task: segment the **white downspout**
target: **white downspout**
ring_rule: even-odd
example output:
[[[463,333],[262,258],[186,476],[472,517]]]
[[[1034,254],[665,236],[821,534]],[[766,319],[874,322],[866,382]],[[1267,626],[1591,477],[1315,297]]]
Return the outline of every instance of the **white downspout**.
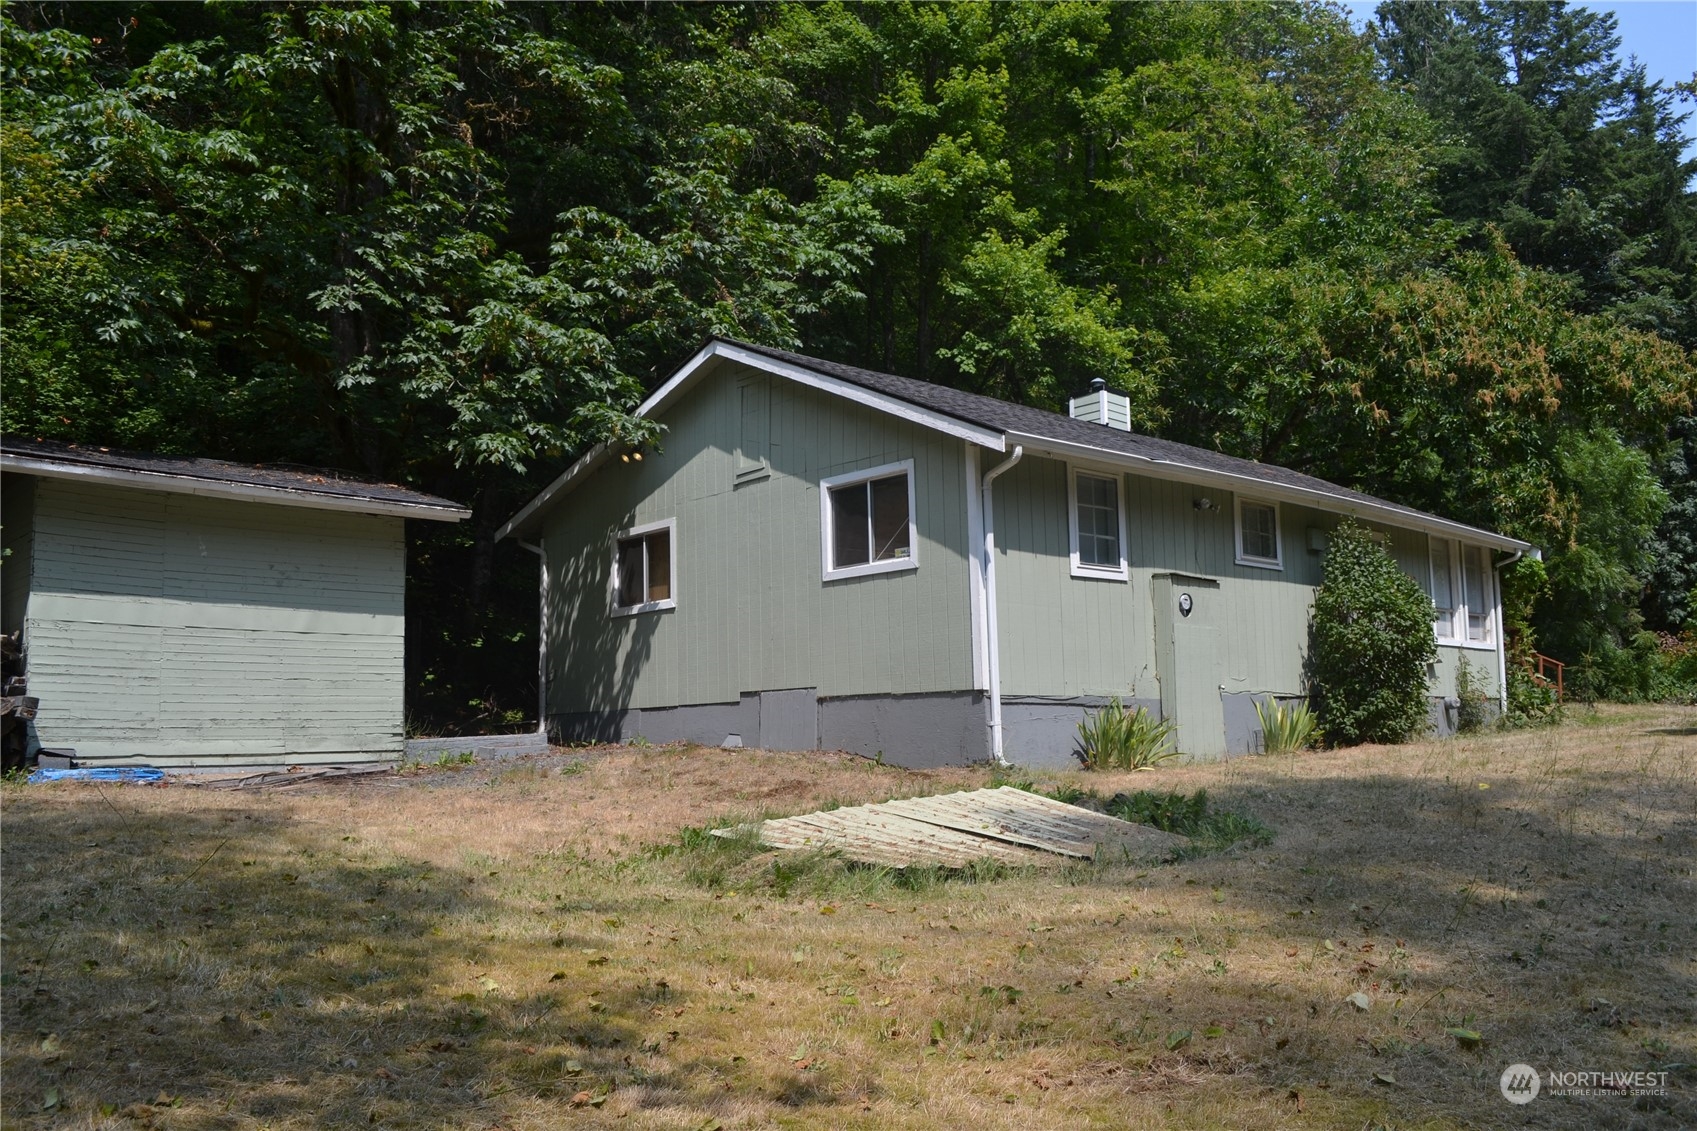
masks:
[[[540,576],[539,589],[539,658],[538,681],[538,730],[546,742],[548,735],[547,712],[548,651],[549,647],[548,630],[548,607],[549,579],[545,547],[541,545],[518,541],[521,547],[538,555]]]
[[[1010,456],[985,473],[982,483],[982,505],[984,529],[984,587],[985,591],[987,670],[990,705],[990,732],[992,761],[998,767],[1007,765],[1003,755],[1003,733],[998,630],[995,577],[995,534],[992,482],[1020,461],[1023,455],[1023,446],[1016,445]]]
[[[1501,571],[1521,560],[1527,551],[1519,550],[1502,562],[1494,563],[1493,570],[1495,576],[1497,616],[1497,648],[1499,687],[1499,703],[1500,717],[1506,718],[1507,710],[1506,651],[1506,619],[1503,612],[1503,592]]]

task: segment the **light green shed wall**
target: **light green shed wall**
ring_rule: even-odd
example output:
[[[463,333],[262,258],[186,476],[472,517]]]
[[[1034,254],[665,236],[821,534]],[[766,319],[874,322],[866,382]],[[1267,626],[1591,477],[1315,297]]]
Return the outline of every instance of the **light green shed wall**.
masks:
[[[1086,467],[1098,474],[1117,475],[1125,496],[1129,582],[1070,576],[1068,464],[1055,460],[1029,456],[994,483],[998,608],[1004,694],[1011,696],[1158,698],[1152,578],[1161,573],[1183,573],[1219,580],[1219,589],[1196,593],[1196,599],[1220,602],[1213,621],[1220,634],[1225,692],[1300,695],[1314,588],[1322,581],[1321,553],[1309,548],[1309,529],[1329,533],[1341,519],[1338,515],[1288,504],[1280,505],[1283,571],[1240,565],[1235,560],[1235,497],[1228,491]],[[1401,567],[1426,585],[1427,538],[1423,533],[1373,526],[1389,535],[1388,548]],[[1454,648],[1443,648],[1433,687],[1434,695],[1454,694]],[[1497,683],[1494,651],[1468,649],[1467,654],[1493,694]],[[1216,505],[1202,512],[1194,504],[1204,497]]]
[[[703,377],[703,383],[664,415],[663,450],[636,462],[609,461],[553,507],[543,526],[549,578],[549,714],[735,701],[741,692],[814,687],[823,697],[956,690],[972,687],[964,442],[792,382],[728,367]],[[914,460],[918,569],[822,583],[820,479],[906,459]],[[610,585],[614,538],[621,529],[676,518],[675,609],[625,616],[611,615]],[[745,420],[759,432],[763,415],[769,476],[736,483]],[[763,412],[746,412],[739,380],[751,377],[768,391]],[[762,446],[756,438],[740,456],[745,473]]]
[[[42,701],[36,725],[43,746],[74,748],[83,757],[130,758],[156,765],[335,761],[398,758],[403,743],[404,565],[403,519],[223,500],[44,478],[36,481],[33,569],[26,628],[30,692]]]

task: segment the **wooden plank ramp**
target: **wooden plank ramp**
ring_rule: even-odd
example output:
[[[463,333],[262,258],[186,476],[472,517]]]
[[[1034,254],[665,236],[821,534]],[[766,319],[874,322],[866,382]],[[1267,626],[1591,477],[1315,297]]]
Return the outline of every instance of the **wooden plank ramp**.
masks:
[[[1018,866],[1052,866],[1071,860],[1105,860],[1147,863],[1165,859],[1184,843],[1184,838],[1010,787],[1004,787],[850,807],[763,822],[758,832],[761,843],[780,849],[835,851],[855,861],[895,867],[934,865],[958,868],[985,859]],[[736,835],[737,829],[713,830],[716,836]]]

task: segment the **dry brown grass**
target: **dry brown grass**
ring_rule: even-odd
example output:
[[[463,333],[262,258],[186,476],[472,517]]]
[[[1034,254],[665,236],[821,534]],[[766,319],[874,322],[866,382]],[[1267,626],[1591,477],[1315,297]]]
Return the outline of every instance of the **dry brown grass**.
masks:
[[[1676,1070],[1668,1097],[1542,1098],[1516,1109],[1497,1096],[1496,1077],[1510,1061],[1579,1071],[1697,1063],[1697,711],[1639,708],[1545,732],[1252,759],[1138,775],[1054,776],[1096,788],[1197,789],[1276,828],[1276,842],[1139,872],[1110,868],[944,882],[753,853],[735,846],[654,853],[688,824],[986,784],[982,770],[913,774],[845,757],[674,749],[588,753],[578,771],[568,757],[250,796],[182,788],[4,787],[4,1115],[7,1126],[92,1128],[425,1127],[1079,1127],[1672,1127],[1697,1125],[1690,1069]],[[1481,1031],[1484,1049],[1466,1052],[1445,1028]],[[1373,1003],[1360,1013],[1343,1000],[1360,989]]]

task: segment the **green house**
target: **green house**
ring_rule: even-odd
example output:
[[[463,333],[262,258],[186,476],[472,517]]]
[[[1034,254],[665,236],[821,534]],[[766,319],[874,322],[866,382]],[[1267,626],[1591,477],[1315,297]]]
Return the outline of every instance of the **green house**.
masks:
[[[78,764],[144,764],[163,768],[275,766],[395,760],[403,750],[405,520],[458,521],[469,513],[454,503],[403,488],[340,478],[333,473],[152,456],[6,437],[0,444],[0,519],[6,555],[0,565],[4,631],[22,639],[28,695],[40,700],[35,726],[40,747],[74,751]]]
[[[1346,515],[1367,524],[1434,599],[1440,659],[1431,672],[1433,728],[1452,729],[1458,664],[1500,696],[1505,672],[1497,572],[1529,545],[1288,470],[1131,433],[1126,400],[1101,388],[1074,400],[1065,416],[903,378],[728,340],[711,340],[639,408],[665,428],[660,447],[646,451],[604,445],[581,457],[501,529],[542,556],[543,717],[557,738],[676,740],[780,749],[843,749],[914,766],[996,759],[1037,767],[1072,765],[1077,724],[1086,710],[1119,696],[1176,722],[1181,750],[1200,759],[1257,749],[1256,701],[1301,697],[1309,614],[1329,532]]]

